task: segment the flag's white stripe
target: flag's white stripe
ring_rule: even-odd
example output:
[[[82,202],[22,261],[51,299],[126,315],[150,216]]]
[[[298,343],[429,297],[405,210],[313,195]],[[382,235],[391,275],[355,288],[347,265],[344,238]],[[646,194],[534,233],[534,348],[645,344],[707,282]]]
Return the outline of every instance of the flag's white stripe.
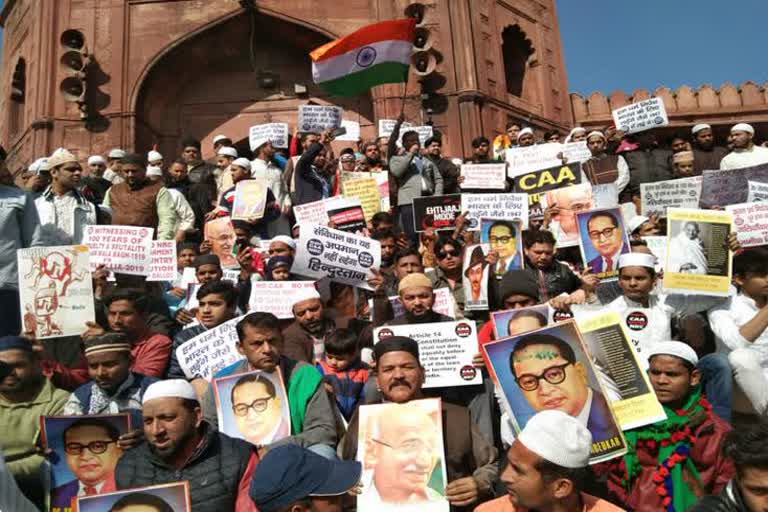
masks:
[[[409,64],[413,46],[411,42],[400,40],[385,40],[361,47],[337,56],[317,62],[313,62],[313,76],[315,83],[324,82],[366,69],[376,64],[384,62],[400,62],[404,64]],[[357,62],[357,56],[364,47],[372,47],[376,52],[376,58],[369,66],[361,67]]]

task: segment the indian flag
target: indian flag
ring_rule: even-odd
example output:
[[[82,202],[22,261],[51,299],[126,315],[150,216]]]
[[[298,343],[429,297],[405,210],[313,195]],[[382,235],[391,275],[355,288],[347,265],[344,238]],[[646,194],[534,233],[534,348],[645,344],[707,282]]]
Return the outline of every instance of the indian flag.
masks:
[[[363,93],[373,86],[386,83],[406,82],[413,46],[416,20],[412,18],[407,19],[384,21],[364,27],[345,37],[330,42],[310,52],[310,56],[313,62],[313,81],[330,94],[342,96],[353,96]]]

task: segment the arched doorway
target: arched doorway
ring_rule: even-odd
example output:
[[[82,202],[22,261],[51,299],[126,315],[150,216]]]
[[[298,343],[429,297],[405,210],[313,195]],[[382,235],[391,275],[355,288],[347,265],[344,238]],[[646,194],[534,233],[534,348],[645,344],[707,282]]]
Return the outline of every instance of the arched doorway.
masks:
[[[292,130],[296,123],[298,105],[308,101],[319,104],[335,104],[344,107],[344,118],[360,122],[361,126],[372,126],[374,117],[371,96],[355,98],[329,98],[312,83],[309,51],[328,41],[327,37],[302,26],[259,13],[252,19],[248,13],[242,13],[215,25],[171,49],[152,66],[141,86],[136,105],[136,150],[145,151],[157,143],[167,162],[178,155],[180,139],[190,135],[203,141],[203,158],[212,158],[212,146],[205,143],[218,133],[226,134],[238,143],[238,149],[247,147],[248,128],[253,125],[268,122],[287,122]]]

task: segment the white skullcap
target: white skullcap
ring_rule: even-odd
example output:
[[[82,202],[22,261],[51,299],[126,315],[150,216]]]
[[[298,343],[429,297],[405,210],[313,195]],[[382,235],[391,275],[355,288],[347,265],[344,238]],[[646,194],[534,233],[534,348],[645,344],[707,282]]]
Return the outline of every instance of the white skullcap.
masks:
[[[296,304],[303,301],[314,299],[321,299],[319,292],[313,287],[306,287],[301,289],[296,293],[296,297],[292,304]]]
[[[524,127],[518,134],[518,138],[523,135],[528,134],[534,135],[534,133],[533,129],[529,127]]]
[[[696,135],[695,134],[705,129],[711,129],[710,125],[705,123],[701,123],[693,126],[692,130],[692,134]]]
[[[655,259],[653,255],[645,253],[630,253],[622,254],[619,258],[618,268],[620,269],[625,267],[634,266],[639,266],[654,269],[655,267]]]
[[[588,466],[592,442],[592,436],[589,430],[577,419],[559,410],[542,410],[529,419],[524,428],[516,439],[530,450],[545,460],[565,468],[583,468]]]
[[[261,147],[267,143],[270,142],[270,138],[257,138],[259,139],[255,139],[251,145],[252,151],[256,151]]]
[[[170,379],[155,382],[149,386],[147,388],[143,395],[142,406],[151,400],[159,398],[178,398],[199,401],[195,390],[191,384],[184,379]]]
[[[690,363],[694,366],[697,366],[698,362],[698,357],[694,349],[685,343],[677,341],[664,341],[653,344],[649,352],[648,358],[649,360],[656,355],[671,355],[682,359]]]
[[[730,131],[732,132],[737,131],[743,131],[751,134],[754,135],[754,129],[750,124],[744,123],[738,123],[732,127]]]
[[[59,166],[68,163],[73,162],[77,163],[77,157],[72,153],[66,149],[62,148],[57,148],[53,153],[47,160],[47,165],[51,168]],[[42,168],[42,162],[39,171],[46,170]]]
[[[286,235],[279,235],[271,238],[270,244],[274,242],[280,242],[286,244],[294,250],[297,248],[296,240]]]
[[[100,155],[93,155],[89,157],[87,161],[88,165],[93,165],[97,164],[106,165],[106,160]]]
[[[51,168],[47,163],[47,157],[41,157],[32,162],[28,168],[29,173],[38,174],[42,170],[48,170]],[[43,169],[43,165],[47,166]]]
[[[215,144],[222,140],[229,140],[229,137],[225,135],[221,134],[217,135],[213,138],[213,144]]]
[[[575,127],[570,131],[569,136],[572,136],[577,133],[584,132],[585,134],[586,130],[584,127],[578,126],[579,127]]]
[[[154,150],[152,150],[148,152],[147,157],[147,161],[151,163],[154,162],[158,161],[163,160],[163,155],[158,152]]]
[[[627,222],[628,232],[631,234],[637,229],[645,222],[650,220],[647,216],[637,215],[632,218]]]
[[[591,132],[587,135],[587,140],[592,137],[594,136],[598,136],[602,138],[604,140],[606,140],[606,136],[601,132],[596,130]]]
[[[251,163],[248,159],[244,158],[241,157],[234,160],[231,164],[231,165],[235,165],[240,167],[248,171],[252,170],[251,169]]]
[[[149,165],[146,170],[146,176],[162,176],[162,170],[161,168],[157,166]]]
[[[121,159],[126,156],[126,154],[124,150],[117,148],[110,150],[108,154],[108,158],[113,159]]]
[[[223,146],[218,150],[217,155],[220,156],[226,156],[234,158],[238,158],[238,154],[236,149],[233,147],[227,146]]]

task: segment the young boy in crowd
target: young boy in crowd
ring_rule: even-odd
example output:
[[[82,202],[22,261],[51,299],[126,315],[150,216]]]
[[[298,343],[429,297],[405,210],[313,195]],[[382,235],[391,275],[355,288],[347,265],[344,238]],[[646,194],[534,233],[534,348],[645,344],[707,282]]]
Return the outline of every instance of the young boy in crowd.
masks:
[[[163,283],[166,287],[163,296],[165,302],[168,306],[171,314],[175,316],[176,312],[186,297],[187,289],[183,282],[183,275],[185,269],[193,266],[194,261],[199,254],[198,244],[190,242],[179,242],[177,245],[177,278],[171,282]]]
[[[327,387],[334,392],[337,406],[346,421],[350,420],[359,403],[364,402],[364,386],[368,378],[370,369],[368,365],[361,361],[357,337],[352,330],[341,328],[329,335],[325,342],[325,355],[315,364],[323,377]]]

